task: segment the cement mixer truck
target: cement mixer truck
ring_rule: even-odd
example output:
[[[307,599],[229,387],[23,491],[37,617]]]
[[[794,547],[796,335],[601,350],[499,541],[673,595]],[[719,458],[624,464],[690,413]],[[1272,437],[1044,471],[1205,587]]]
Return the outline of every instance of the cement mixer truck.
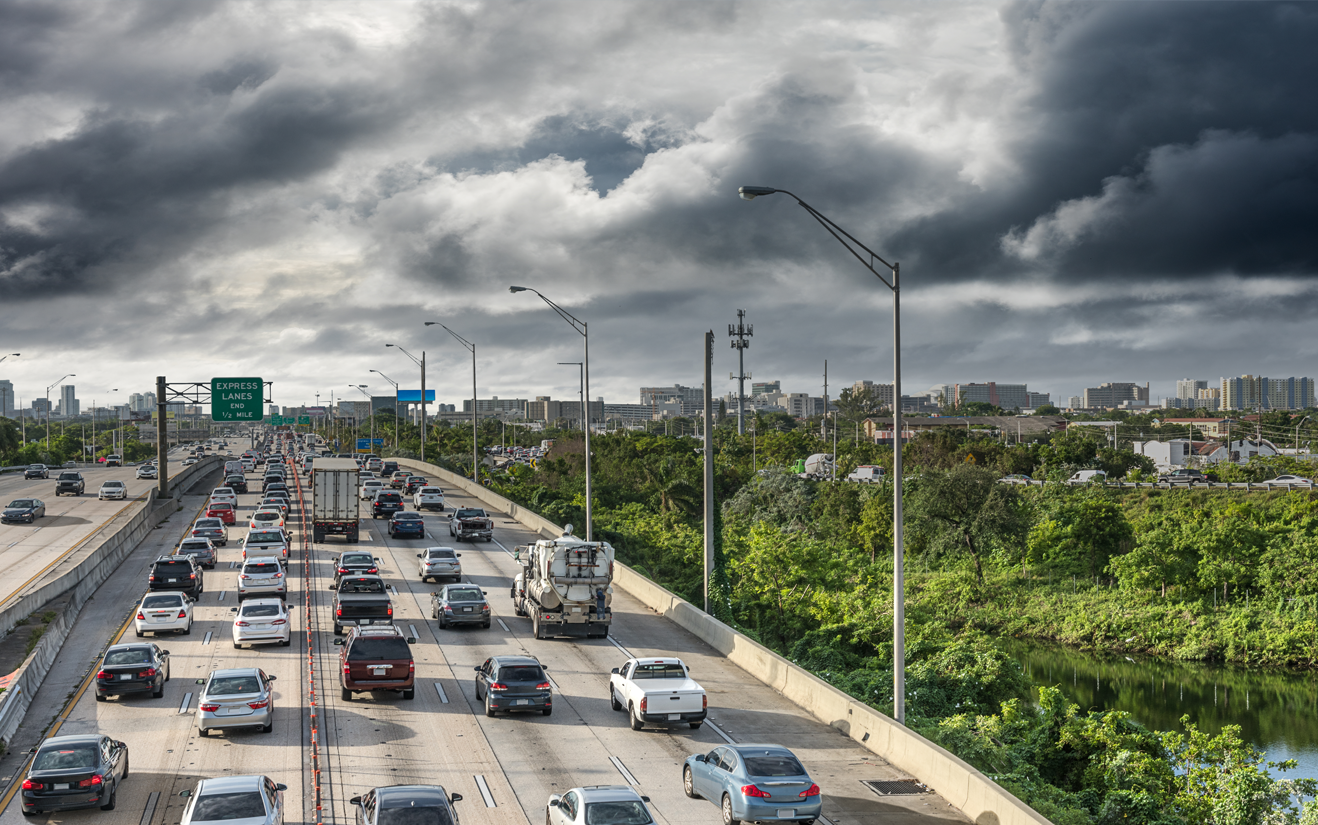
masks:
[[[614,550],[607,542],[588,542],[572,535],[572,525],[567,525],[561,538],[542,540],[515,548],[514,555],[521,569],[514,579],[511,594],[516,615],[530,617],[535,638],[542,639],[561,635],[582,638],[607,638],[612,618],[611,605]]]

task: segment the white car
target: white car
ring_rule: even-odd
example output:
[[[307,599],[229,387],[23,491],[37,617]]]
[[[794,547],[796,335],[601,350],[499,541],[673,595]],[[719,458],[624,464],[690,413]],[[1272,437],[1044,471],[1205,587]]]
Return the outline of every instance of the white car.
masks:
[[[628,712],[632,730],[641,730],[646,723],[664,726],[684,724],[697,730],[707,718],[707,696],[703,688],[690,678],[688,669],[679,658],[662,657],[627,660],[622,667],[613,669],[610,678],[610,701],[613,710]]]
[[[1081,470],[1072,475],[1065,483],[1071,486],[1076,486],[1086,484],[1092,482],[1103,483],[1107,481],[1107,476],[1105,472],[1101,470]]]
[[[624,785],[603,786],[598,785],[570,789],[562,794],[552,794],[547,803],[545,825],[592,825],[596,823],[655,823],[646,803],[650,801],[648,796],[643,796],[630,786]]]
[[[1261,482],[1262,484],[1272,486],[1283,486],[1287,487],[1294,486],[1311,487],[1314,482],[1310,479],[1294,475],[1281,475],[1273,479]]]
[[[134,619],[135,635],[140,638],[146,633],[177,632],[187,636],[190,632],[193,621],[193,600],[183,593],[171,592],[147,593],[139,606]]]
[[[154,479],[158,478],[158,473],[155,466],[147,464],[138,467],[135,474],[137,479]]]
[[[228,503],[237,506],[237,494],[232,488],[226,487],[215,488],[211,495],[211,503]]]
[[[107,499],[126,499],[127,495],[127,489],[125,483],[119,480],[107,480],[100,487],[98,493],[98,499],[102,500]]]
[[[423,486],[414,493],[413,502],[415,509],[419,511],[432,509],[442,512],[445,508],[444,494],[441,488],[432,486]]]
[[[232,630],[233,647],[238,648],[245,644],[277,643],[283,646],[289,646],[291,642],[290,615],[283,601],[278,598],[255,598],[244,602],[241,606],[231,609],[235,614]]]
[[[198,463],[198,459],[194,456],[190,456],[182,461],[182,466],[189,466],[194,465]]]
[[[249,530],[258,530],[276,528],[285,528],[285,517],[279,508],[272,506],[264,506],[256,511],[250,519]]]
[[[359,492],[359,499],[364,500],[373,500],[376,493],[385,488],[384,482],[378,479],[368,479],[362,483]]]
[[[278,557],[287,566],[289,550],[289,537],[282,529],[274,528],[261,528],[251,530],[243,540],[242,559],[273,555]]]
[[[276,597],[283,600],[287,595],[287,581],[281,561],[273,555],[247,558],[240,569],[238,579],[238,597],[240,601],[252,597]]]

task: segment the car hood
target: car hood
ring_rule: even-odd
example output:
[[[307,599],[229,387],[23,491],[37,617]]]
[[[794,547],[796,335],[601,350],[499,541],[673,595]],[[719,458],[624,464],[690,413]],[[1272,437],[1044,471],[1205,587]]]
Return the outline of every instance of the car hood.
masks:
[[[23,507],[21,508],[5,508],[3,512],[5,516],[10,516],[25,515],[34,512],[36,508],[34,507]]]

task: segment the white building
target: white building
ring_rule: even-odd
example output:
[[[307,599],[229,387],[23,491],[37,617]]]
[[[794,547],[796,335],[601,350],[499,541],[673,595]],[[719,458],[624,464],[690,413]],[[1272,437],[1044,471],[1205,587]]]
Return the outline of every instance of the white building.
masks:
[[[1206,462],[1213,463],[1229,462],[1241,464],[1245,464],[1255,456],[1273,456],[1281,454],[1279,449],[1271,442],[1265,439],[1258,440],[1244,439],[1246,440],[1233,441],[1228,445],[1224,445],[1204,457]]]
[[[58,403],[58,414],[66,418],[80,415],[80,403],[76,396],[75,385],[61,385],[60,390],[60,399]]]
[[[8,380],[0,380],[0,416],[10,418],[14,417],[16,405],[13,383]]]

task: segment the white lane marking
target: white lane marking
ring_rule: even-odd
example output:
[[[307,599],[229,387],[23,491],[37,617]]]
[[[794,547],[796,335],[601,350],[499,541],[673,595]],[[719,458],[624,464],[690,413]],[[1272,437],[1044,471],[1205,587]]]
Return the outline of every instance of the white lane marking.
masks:
[[[397,596],[399,595],[397,590],[395,586],[391,584],[387,587],[392,595]]]
[[[617,756],[610,756],[609,760],[628,783],[633,786],[637,786],[640,784]]]
[[[408,626],[412,637],[419,639],[419,635],[416,629],[414,624],[409,624]]]
[[[494,543],[502,550],[511,557],[513,557],[513,553],[506,548],[502,543],[497,540],[492,538],[493,543]]]
[[[149,825],[154,814],[159,796],[159,792],[152,792],[149,796],[141,818],[138,825]]]
[[[208,631],[205,635],[202,645],[208,645],[212,638],[212,632]]]
[[[372,541],[371,534],[367,531],[361,531],[359,534],[359,540],[368,541]]]
[[[628,656],[628,658],[635,658],[628,649],[618,642],[610,635],[605,637],[611,644]]]
[[[441,685],[437,680],[434,685],[441,702],[447,704],[449,700]]]
[[[237,565],[237,561],[231,561],[229,567],[229,569],[235,569]]]
[[[510,629],[504,622],[500,617],[495,619],[505,632],[511,632]]]
[[[483,775],[476,774],[474,777],[487,808],[492,808],[497,807],[489,788]]]
[[[218,601],[224,602],[227,591],[221,591],[218,597]]]
[[[734,740],[714,723],[707,719],[705,723],[707,725],[720,737],[729,744],[736,744],[735,740]]]
[[[550,675],[546,674],[546,677],[552,688],[555,692],[561,693],[561,691],[556,683]]]
[[[178,714],[183,714],[188,712],[189,706],[193,695],[192,691],[185,694],[179,707]]]

